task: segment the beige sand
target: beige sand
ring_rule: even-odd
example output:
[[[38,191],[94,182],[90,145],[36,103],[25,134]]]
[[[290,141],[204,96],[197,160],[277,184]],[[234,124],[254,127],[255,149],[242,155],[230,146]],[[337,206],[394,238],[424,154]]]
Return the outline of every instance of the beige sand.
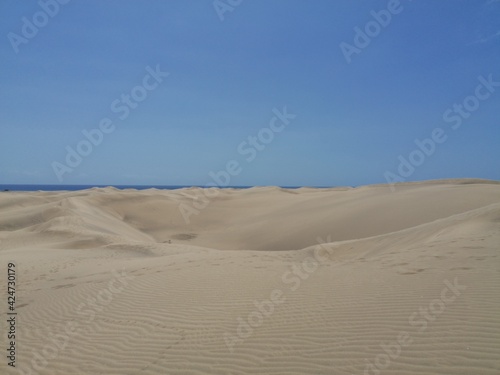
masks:
[[[6,268],[9,261],[16,262],[17,278],[16,372],[9,368],[4,354],[0,360],[0,374],[417,374],[500,374],[500,183],[477,180],[450,180],[398,185],[394,193],[385,185],[354,188],[286,190],[272,186],[245,190],[223,189],[207,201],[201,188],[172,191],[97,189],[75,192],[0,192],[0,301],[2,354],[7,350]],[[190,216],[188,225],[179,208],[191,210],[194,196],[197,213]]]

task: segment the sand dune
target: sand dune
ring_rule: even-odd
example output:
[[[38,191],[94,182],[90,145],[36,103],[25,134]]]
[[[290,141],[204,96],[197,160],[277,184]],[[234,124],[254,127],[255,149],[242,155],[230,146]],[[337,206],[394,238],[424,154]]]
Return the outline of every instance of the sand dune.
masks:
[[[206,199],[206,191],[196,188],[168,191],[152,189],[140,191],[109,188],[72,192],[0,192],[0,257],[3,270],[9,261],[15,262],[18,272],[17,370],[0,361],[0,374],[494,374],[500,374],[500,184],[494,181],[472,180],[442,180],[398,185],[394,193],[385,185],[331,189],[260,187],[245,190],[221,189]],[[6,298],[1,299],[2,328],[7,328]],[[180,207],[195,208],[187,224]],[[6,296],[6,277],[2,276],[1,291]]]

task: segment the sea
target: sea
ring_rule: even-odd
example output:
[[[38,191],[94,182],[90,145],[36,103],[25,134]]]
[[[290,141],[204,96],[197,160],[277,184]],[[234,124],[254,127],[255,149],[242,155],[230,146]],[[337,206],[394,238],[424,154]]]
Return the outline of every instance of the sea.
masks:
[[[187,185],[47,185],[25,184],[0,184],[0,192],[7,191],[75,191],[88,189],[96,187],[100,188],[109,187],[113,187],[119,189],[132,189],[143,190],[152,188],[159,189],[172,190],[191,187],[203,187],[205,186]],[[227,186],[227,188],[244,189],[254,187],[252,186]],[[299,188],[299,186],[280,186],[284,188],[291,189]]]

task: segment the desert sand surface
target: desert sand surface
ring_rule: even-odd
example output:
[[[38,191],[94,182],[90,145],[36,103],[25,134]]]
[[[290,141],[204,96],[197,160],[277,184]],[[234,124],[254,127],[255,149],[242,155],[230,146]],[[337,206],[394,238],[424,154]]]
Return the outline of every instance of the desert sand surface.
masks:
[[[397,184],[394,192],[386,185],[322,189],[265,187],[212,190],[209,199],[204,189],[156,190],[118,190],[114,188],[97,188],[81,191],[0,193],[1,347],[0,374],[135,374],[500,374],[500,182],[466,179]],[[7,264],[16,264],[16,369],[7,365]]]

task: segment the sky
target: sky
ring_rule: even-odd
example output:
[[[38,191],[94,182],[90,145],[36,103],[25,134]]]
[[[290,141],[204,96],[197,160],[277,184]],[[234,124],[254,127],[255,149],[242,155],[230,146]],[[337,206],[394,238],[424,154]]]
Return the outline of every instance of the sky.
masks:
[[[474,177],[500,180],[500,0],[370,0],[189,0],[49,0],[33,1],[1,0],[0,5],[0,184],[98,184],[236,186],[261,185],[302,186],[338,186],[448,178]]]

